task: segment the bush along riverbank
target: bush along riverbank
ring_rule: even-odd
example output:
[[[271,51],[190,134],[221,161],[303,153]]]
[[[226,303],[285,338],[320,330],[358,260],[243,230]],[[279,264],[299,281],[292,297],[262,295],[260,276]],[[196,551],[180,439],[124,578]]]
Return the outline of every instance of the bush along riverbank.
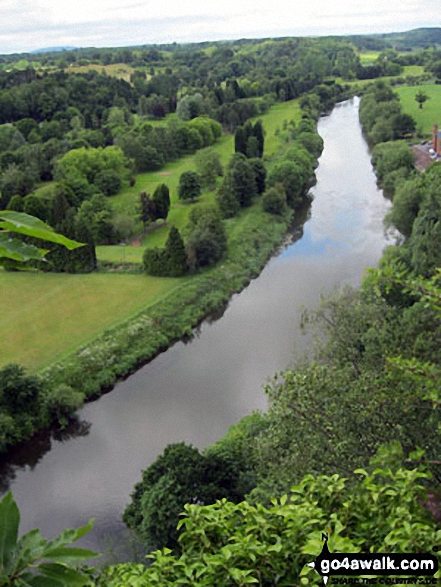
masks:
[[[279,200],[276,206],[269,206],[264,192],[254,188],[254,195],[232,215],[229,208],[223,221],[227,238],[227,251],[216,265],[176,278],[176,287],[161,300],[139,312],[136,317],[119,324],[66,358],[50,366],[38,375],[27,375],[19,365],[9,366],[0,371],[0,453],[4,453],[13,446],[30,438],[35,432],[57,425],[65,426],[69,418],[84,402],[98,397],[110,389],[120,379],[128,375],[182,338],[191,335],[194,327],[207,317],[222,308],[234,293],[241,291],[253,278],[257,277],[275,250],[283,243],[293,219],[293,210],[301,207],[308,198],[307,194],[324,143],[316,132],[317,109],[313,112],[305,103],[302,119],[296,128],[295,122],[278,134],[280,148],[265,164],[267,168],[266,189],[274,191]],[[245,155],[236,153],[231,160],[236,162],[227,172],[224,182],[228,180],[227,190],[220,188],[216,202],[218,206],[227,192],[230,199],[234,192],[243,196],[239,189],[235,190],[232,181],[238,161],[243,168]],[[256,171],[254,176],[262,180],[261,166],[247,159]]]

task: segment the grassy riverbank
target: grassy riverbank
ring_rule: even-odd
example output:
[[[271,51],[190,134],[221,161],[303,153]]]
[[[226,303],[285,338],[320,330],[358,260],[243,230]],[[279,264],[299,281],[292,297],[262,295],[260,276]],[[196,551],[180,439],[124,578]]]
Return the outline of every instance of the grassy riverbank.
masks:
[[[44,371],[42,375],[50,386],[66,384],[83,393],[86,398],[97,395],[110,386],[121,376],[128,374],[185,335],[191,335],[193,328],[208,315],[219,308],[229,300],[232,294],[243,289],[253,277],[257,276],[275,249],[284,239],[291,214],[280,219],[264,212],[257,200],[252,207],[244,211],[236,218],[226,222],[229,236],[228,251],[224,261],[209,270],[189,278],[174,281],[179,284],[155,303],[145,308],[134,317],[103,333],[96,339],[65,359],[56,363]]]

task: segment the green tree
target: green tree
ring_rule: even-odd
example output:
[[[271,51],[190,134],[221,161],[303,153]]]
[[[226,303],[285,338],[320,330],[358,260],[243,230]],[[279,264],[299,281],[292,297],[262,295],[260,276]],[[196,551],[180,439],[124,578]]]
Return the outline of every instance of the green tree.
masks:
[[[180,199],[186,201],[193,201],[198,198],[201,194],[201,186],[200,179],[198,174],[192,171],[188,171],[183,173],[180,177],[179,181],[178,194]]]
[[[262,200],[262,206],[265,211],[275,215],[282,215],[288,210],[286,198],[286,193],[284,188],[282,184],[278,183],[273,187],[268,189],[264,194]]]
[[[234,183],[232,177],[228,173],[218,190],[216,194],[216,200],[220,210],[224,218],[232,218],[240,211],[240,205],[237,196]]]
[[[187,255],[184,243],[179,231],[175,226],[171,227],[165,246],[165,250],[167,269],[167,275],[174,276],[181,276],[187,271]]]
[[[304,190],[304,174],[300,165],[293,161],[285,160],[273,166],[268,177],[268,186],[273,187],[277,184],[281,184],[285,190],[287,203],[291,207],[295,207],[301,203]]]
[[[189,215],[189,220],[187,228],[189,235],[187,242],[187,249],[189,268],[194,269],[211,265],[220,260],[226,251],[227,247],[227,238],[224,225],[218,209],[213,206],[200,205],[192,209]]]
[[[161,456],[143,472],[141,482],[136,485],[132,497],[132,502],[126,509],[123,515],[123,520],[129,527],[137,532],[149,548],[177,547],[179,532],[177,528],[181,511],[186,503],[213,504],[217,500],[225,497],[236,502],[242,497],[237,491],[235,471],[229,462],[225,461],[218,455],[204,456],[194,447],[181,443],[167,446]]]
[[[396,191],[393,200],[393,205],[387,217],[387,221],[394,225],[406,238],[410,237],[415,219],[418,215],[424,194],[424,189],[420,177],[415,179],[406,181],[399,186]]]
[[[7,206],[7,210],[11,210],[19,212],[23,212],[23,197],[18,195],[14,196],[13,195]]]
[[[430,97],[425,93],[421,90],[415,94],[415,101],[419,104],[419,108],[422,109],[423,107],[423,105]]]
[[[170,207],[170,198],[169,189],[166,184],[160,184],[155,190],[152,199],[153,206],[155,210],[154,217],[155,215],[155,220],[160,218],[166,220]]]
[[[231,159],[226,174],[226,179],[231,182],[231,185],[240,207],[245,207],[250,205],[253,197],[257,194],[256,177],[253,165],[246,157],[240,154],[236,154]]]
[[[253,134],[256,138],[258,143],[258,157],[261,158],[263,157],[264,149],[264,132],[262,122],[263,121],[259,120],[255,123],[253,130]]]
[[[116,195],[122,186],[122,180],[120,174],[113,169],[106,169],[97,173],[94,179],[94,184],[98,190],[107,196]]]
[[[243,126],[238,126],[235,132],[235,151],[236,153],[240,153],[246,156],[247,140],[248,138]]]
[[[202,186],[211,189],[215,186],[216,178],[223,175],[223,170],[219,155],[218,153],[212,150],[203,150],[198,152],[196,159],[196,168],[201,180]]]
[[[255,177],[256,189],[258,195],[262,194],[265,190],[267,173],[266,168],[262,160],[258,158],[254,158],[249,161],[251,163],[254,173]]]

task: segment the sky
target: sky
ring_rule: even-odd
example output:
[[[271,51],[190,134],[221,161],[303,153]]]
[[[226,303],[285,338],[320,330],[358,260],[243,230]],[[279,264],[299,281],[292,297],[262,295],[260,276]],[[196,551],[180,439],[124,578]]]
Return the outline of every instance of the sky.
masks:
[[[338,34],[347,34],[402,31],[425,26],[441,26],[439,0],[219,0],[104,0],[0,0],[0,53],[24,52],[52,46],[107,47],[176,42],[198,42],[208,40]]]

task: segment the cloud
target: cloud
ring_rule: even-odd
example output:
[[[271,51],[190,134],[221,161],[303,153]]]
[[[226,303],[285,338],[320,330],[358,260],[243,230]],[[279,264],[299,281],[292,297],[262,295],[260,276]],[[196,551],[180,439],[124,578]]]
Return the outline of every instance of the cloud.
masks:
[[[100,46],[115,46],[170,42],[181,42],[274,36],[363,33],[407,30],[421,26],[439,26],[439,8],[437,3],[430,0],[401,0],[398,9],[396,0],[316,0],[312,3],[301,0],[271,0],[224,0],[220,3],[197,0],[188,0],[179,3],[174,0],[160,0],[162,2],[127,0],[92,0],[2,0],[2,26],[0,30],[0,53],[30,50],[51,45]]]

